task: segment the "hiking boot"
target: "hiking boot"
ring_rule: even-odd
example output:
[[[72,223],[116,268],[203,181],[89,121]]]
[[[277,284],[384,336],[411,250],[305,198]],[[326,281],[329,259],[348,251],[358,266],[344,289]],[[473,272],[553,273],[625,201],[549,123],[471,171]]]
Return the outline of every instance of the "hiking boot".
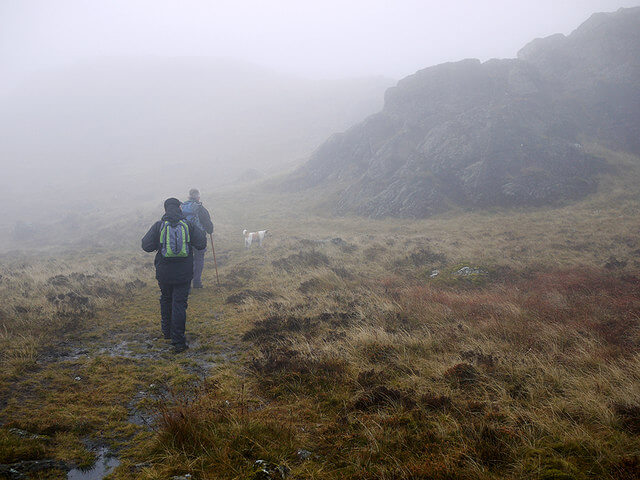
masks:
[[[178,344],[173,346],[173,352],[174,354],[178,354],[183,352],[187,350],[189,347],[186,343],[184,344]]]

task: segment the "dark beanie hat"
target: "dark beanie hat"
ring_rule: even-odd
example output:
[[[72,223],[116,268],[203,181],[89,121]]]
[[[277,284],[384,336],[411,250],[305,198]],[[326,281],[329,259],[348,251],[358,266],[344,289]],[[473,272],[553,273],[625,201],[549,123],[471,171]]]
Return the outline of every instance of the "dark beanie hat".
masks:
[[[167,211],[173,206],[177,207],[179,208],[181,206],[181,202],[176,198],[171,197],[173,198],[168,198],[164,203],[164,207],[165,211]]]

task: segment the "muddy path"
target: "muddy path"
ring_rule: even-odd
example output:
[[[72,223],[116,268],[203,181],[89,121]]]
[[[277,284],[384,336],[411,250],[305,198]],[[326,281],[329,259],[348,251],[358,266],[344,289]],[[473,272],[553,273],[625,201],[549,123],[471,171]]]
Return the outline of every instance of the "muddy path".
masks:
[[[176,395],[187,395],[211,375],[223,375],[237,371],[244,353],[235,307],[224,302],[230,292],[211,287],[193,291],[190,296],[186,329],[189,350],[174,355],[170,344],[161,337],[157,288],[152,285],[136,289],[131,296],[98,313],[96,317],[63,334],[40,353],[33,368],[12,380],[11,390],[5,393],[0,418],[10,442],[24,443],[27,435],[29,445],[23,461],[7,465],[5,478],[61,478],[92,479],[111,474],[110,478],[135,478],[135,469],[145,468],[138,458],[139,452],[152,443],[157,427],[158,404]]]

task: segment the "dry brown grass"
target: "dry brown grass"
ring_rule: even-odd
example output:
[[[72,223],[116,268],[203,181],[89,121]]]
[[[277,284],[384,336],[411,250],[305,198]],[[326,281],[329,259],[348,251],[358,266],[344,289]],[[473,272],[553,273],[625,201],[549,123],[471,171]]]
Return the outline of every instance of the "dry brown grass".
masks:
[[[540,263],[523,271],[511,264],[483,264],[489,274],[473,280],[451,276],[461,263],[442,255],[433,245],[415,239],[400,243],[384,232],[373,242],[351,241],[347,253],[341,242],[275,238],[265,251],[236,251],[237,257],[221,269],[223,277],[237,266],[252,269],[244,284],[244,294],[229,305],[243,321],[243,337],[248,353],[242,372],[244,401],[256,405],[260,414],[249,417],[254,421],[296,426],[287,437],[283,451],[273,445],[259,454],[289,467],[302,478],[635,478],[640,445],[636,437],[640,371],[637,348],[640,311],[639,281],[633,269],[613,270],[586,265],[555,268]],[[234,457],[233,467],[211,477],[198,468],[204,478],[247,478],[256,452]],[[198,454],[199,461],[217,464],[216,456],[204,451]],[[295,456],[296,449],[307,449],[314,454],[304,462]],[[232,405],[241,394],[231,387],[225,396]],[[431,267],[441,267],[443,274],[430,280]],[[238,422],[246,413],[241,409],[234,413]],[[174,451],[165,444],[161,452]],[[423,261],[435,262],[426,269]]]
[[[117,372],[117,382],[127,384],[127,376],[148,384],[155,374],[172,388],[152,405],[159,416],[153,432],[121,443],[123,463],[115,478],[163,479],[190,471],[196,478],[259,478],[253,462],[260,459],[290,468],[294,478],[333,479],[640,479],[640,279],[640,243],[637,223],[639,164],[636,158],[606,152],[621,175],[603,178],[600,192],[585,201],[553,208],[482,212],[458,212],[422,221],[333,218],[291,205],[308,206],[309,199],[252,192],[243,199],[211,197],[217,228],[216,242],[222,287],[206,289],[191,298],[189,328],[198,332],[204,356],[214,344],[233,350],[234,360],[211,370],[203,383],[189,374],[190,362],[161,358],[152,372],[140,368],[140,362],[97,359],[85,370],[102,374]],[[115,286],[141,278],[152,284],[149,259],[127,254],[121,259],[102,253],[71,268],[56,261],[4,264],[1,342],[5,349],[6,389],[18,373],[28,374],[50,338],[68,338],[69,333],[107,320],[91,312],[117,307],[131,329],[153,330],[158,312],[153,286],[127,298]],[[65,424],[59,435],[74,434],[82,408],[64,418],[49,406],[50,419],[28,420],[28,413],[13,405],[13,419],[38,431]],[[270,229],[264,249],[244,250],[241,229]],[[116,384],[93,382],[85,392],[105,392],[107,399],[116,398]],[[58,403],[82,403],[83,390],[54,396]],[[85,429],[108,429],[95,410]],[[454,275],[462,266],[477,267],[481,273],[465,276]],[[206,283],[213,284],[213,270],[207,269]]]
[[[276,237],[268,239],[266,251],[245,252],[232,244],[227,247],[238,256],[224,270],[250,264],[251,272],[244,280],[245,287],[270,291],[272,298],[250,298],[235,307],[238,313],[255,317],[243,337],[251,353],[246,370],[249,397],[266,402],[265,415],[287,421],[282,413],[295,409],[300,427],[291,443],[314,452],[310,460],[300,461],[289,452],[279,458],[303,478],[535,478],[547,479],[639,478],[640,445],[636,435],[640,372],[638,356],[640,311],[637,225],[631,221],[638,200],[634,184],[638,177],[637,159],[614,154],[617,169],[628,176],[623,180],[604,178],[600,192],[586,201],[556,208],[455,214],[424,221],[298,218],[267,217]],[[481,268],[489,274],[463,279],[451,274],[464,265]],[[442,271],[436,278],[428,278],[434,269]],[[278,239],[278,231],[290,232]]]
[[[110,262],[102,256],[94,258],[85,254],[79,256],[57,257],[49,255],[18,258],[4,257],[0,266],[0,348],[2,352],[2,376],[7,377],[21,373],[26,369],[34,366],[40,356],[54,344],[80,326],[84,329],[98,309],[102,309],[123,298],[136,285],[137,277],[146,272],[145,268],[122,259]]]

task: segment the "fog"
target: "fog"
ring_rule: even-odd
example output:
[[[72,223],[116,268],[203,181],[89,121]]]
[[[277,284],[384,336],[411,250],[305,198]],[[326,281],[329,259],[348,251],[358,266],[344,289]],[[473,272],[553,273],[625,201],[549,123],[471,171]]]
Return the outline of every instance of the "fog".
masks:
[[[559,32],[568,34],[592,13],[636,5],[638,1],[602,0],[513,2],[508,0],[435,2],[425,1],[256,1],[110,1],[4,1],[0,2],[0,156],[3,174],[0,183],[0,199],[21,204],[1,220],[7,226],[16,220],[39,221],[50,216],[53,209],[92,208],[107,205],[115,206],[178,194],[195,185],[206,191],[239,180],[250,168],[254,176],[277,173],[301,162],[332,133],[344,130],[381,108],[385,89],[402,77],[433,64],[467,58],[515,57],[517,50],[532,39]]]
[[[514,56],[518,48],[533,38],[556,33],[568,33],[594,12],[615,10],[620,7],[638,5],[637,0],[531,0],[521,1],[503,0],[438,2],[421,0],[300,1],[296,0],[194,1],[117,0],[109,2],[4,0],[0,5],[0,56],[5,73],[4,82],[21,78],[25,72],[71,63],[86,57],[131,55],[227,57],[270,67],[278,71],[321,77],[337,78],[377,75],[400,78],[426,66],[454,59],[473,57],[483,59]]]

